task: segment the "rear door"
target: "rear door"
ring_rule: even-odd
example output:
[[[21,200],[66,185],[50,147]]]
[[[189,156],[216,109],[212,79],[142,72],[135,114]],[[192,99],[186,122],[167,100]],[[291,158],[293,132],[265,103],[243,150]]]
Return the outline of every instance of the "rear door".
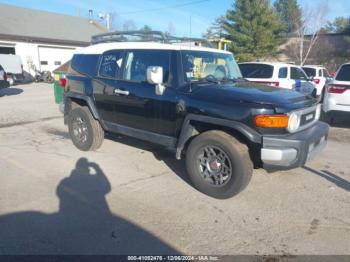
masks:
[[[290,81],[288,79],[288,67],[283,66],[278,68],[278,75],[279,87],[284,88],[290,89],[293,87],[290,85]]]
[[[118,86],[121,76],[121,70],[124,58],[124,50],[113,50],[105,52],[101,55],[99,63],[98,62],[97,77],[92,82],[95,102],[101,118],[104,122],[115,123],[116,120],[114,114],[117,98],[114,92],[115,86]]]

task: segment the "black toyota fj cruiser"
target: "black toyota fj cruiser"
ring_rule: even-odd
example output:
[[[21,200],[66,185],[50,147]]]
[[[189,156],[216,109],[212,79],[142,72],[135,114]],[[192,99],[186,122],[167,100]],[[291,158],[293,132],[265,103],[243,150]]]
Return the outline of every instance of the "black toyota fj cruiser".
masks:
[[[163,35],[157,32],[147,32],[146,36],[139,32],[111,33],[93,37],[92,45],[76,52],[72,59],[65,88],[65,122],[68,126],[71,138],[76,147],[84,151],[97,149],[101,146],[105,132],[117,133],[156,143],[174,151],[178,160],[185,156],[188,174],[195,187],[202,192],[216,198],[228,198],[243,190],[250,181],[254,167],[262,167],[268,170],[290,169],[303,166],[308,159],[325,146],[328,133],[328,125],[319,121],[320,108],[315,99],[297,92],[247,82],[243,79],[232,54],[225,51],[195,46],[186,39],[187,43],[181,43],[181,39]]]

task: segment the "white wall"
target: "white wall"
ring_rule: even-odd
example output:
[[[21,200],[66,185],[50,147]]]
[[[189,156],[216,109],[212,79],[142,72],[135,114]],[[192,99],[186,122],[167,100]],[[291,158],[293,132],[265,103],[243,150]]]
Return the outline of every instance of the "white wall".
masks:
[[[74,48],[61,47],[55,46],[39,45],[38,47],[39,59],[41,62],[40,67],[40,71],[51,71],[51,72],[61,65],[68,61],[72,58],[73,52],[76,49]],[[47,63],[48,64],[43,64],[43,62]]]
[[[17,42],[15,46],[16,55],[18,55],[21,57],[23,65],[23,69],[28,72],[34,75],[34,68],[35,66],[38,70],[40,65],[39,61],[38,50],[38,45],[34,43],[27,43]]]
[[[34,75],[36,69],[40,71],[47,70],[52,71],[60,65],[55,65],[55,61],[63,64],[69,60],[70,60],[72,56],[75,49],[80,47],[74,46],[69,46],[45,44],[32,43],[9,41],[2,41],[0,38],[0,45],[5,46],[14,46],[16,54],[20,56],[22,60],[24,70]],[[39,61],[46,61],[49,63],[46,65],[41,65]]]

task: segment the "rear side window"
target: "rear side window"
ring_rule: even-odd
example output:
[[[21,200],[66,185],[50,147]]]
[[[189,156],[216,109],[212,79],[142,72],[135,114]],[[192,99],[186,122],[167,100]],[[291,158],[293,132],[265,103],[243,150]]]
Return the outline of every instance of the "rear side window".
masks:
[[[71,67],[76,71],[82,74],[88,75],[91,76],[96,76],[96,71],[98,63],[99,57],[99,55],[98,55],[77,54],[73,56],[71,63]]]
[[[0,70],[4,71],[3,70],[3,68],[0,64]]]
[[[112,52],[107,54],[103,54],[101,58],[101,61],[99,71],[99,76],[103,77],[112,78],[117,78],[119,73],[122,66],[123,58],[123,52],[119,51],[120,52],[116,51],[117,52]]]
[[[146,75],[147,71],[147,67],[152,66],[161,66],[163,69],[163,79],[164,83],[168,82],[170,69],[170,59],[171,51],[163,50],[134,50],[127,53],[123,78],[125,80],[140,82],[146,81],[147,76]]]
[[[316,69],[313,68],[303,67],[303,69],[308,76],[311,77],[313,76],[314,78],[316,75]]]
[[[288,72],[287,67],[283,67],[279,69],[278,78],[287,78],[287,74]]]
[[[348,65],[343,65],[339,71],[336,77],[336,80],[341,81],[350,81],[350,64]]]
[[[274,67],[270,65],[262,64],[239,64],[240,69],[242,74],[244,78],[272,78],[273,72]]]
[[[290,78],[294,80],[307,80],[307,77],[304,72],[300,69],[296,67],[291,67],[291,76]]]

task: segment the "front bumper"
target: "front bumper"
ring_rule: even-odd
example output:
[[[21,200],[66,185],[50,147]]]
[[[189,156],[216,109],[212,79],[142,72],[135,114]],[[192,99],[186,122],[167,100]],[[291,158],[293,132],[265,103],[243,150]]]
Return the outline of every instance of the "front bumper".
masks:
[[[269,171],[280,170],[286,170],[302,166],[311,158],[319,152],[326,146],[329,128],[327,124],[323,122],[317,121],[314,125],[309,128],[299,132],[282,136],[263,136],[263,143],[261,151],[261,160],[262,160],[264,169]]]

